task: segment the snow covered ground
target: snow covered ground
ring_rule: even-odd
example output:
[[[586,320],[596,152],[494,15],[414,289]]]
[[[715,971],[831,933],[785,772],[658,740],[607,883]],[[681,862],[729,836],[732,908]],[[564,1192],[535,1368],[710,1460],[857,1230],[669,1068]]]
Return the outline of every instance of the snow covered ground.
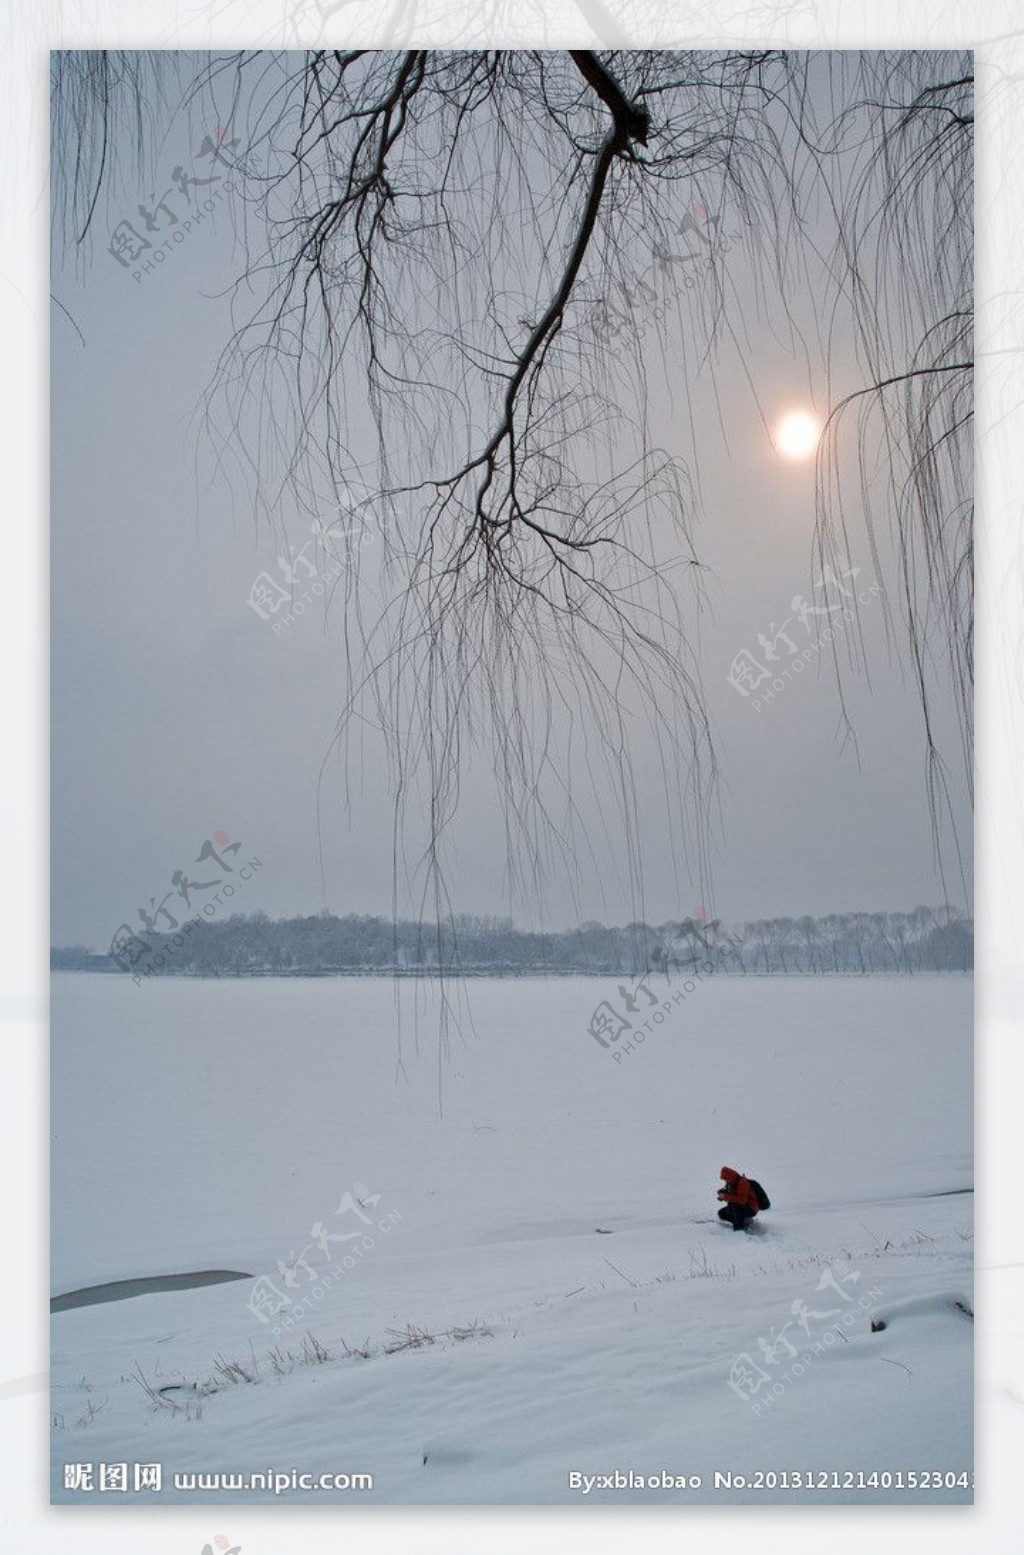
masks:
[[[78,1308],[52,1318],[53,1499],[78,1503],[542,1503],[959,1502],[972,1500],[972,1106],[971,985],[968,979],[705,979],[690,990],[656,981],[657,1011],[633,993],[632,1029],[606,1050],[586,1030],[600,1001],[625,1014],[617,979],[473,980],[439,1064],[436,987],[386,980],[155,981],[137,989],[128,978],[62,974],[53,979],[53,1294],[119,1279],[214,1269],[245,1271],[252,1279]],[[759,1177],[774,1201],[753,1234],[735,1234],[715,1220],[718,1170],[726,1162]],[[173,1474],[372,1474],[372,1489],[177,1489]],[[93,1466],[128,1463],[129,1490],[64,1489],[65,1465]],[[163,1490],[134,1490],[134,1464],[161,1464]]]

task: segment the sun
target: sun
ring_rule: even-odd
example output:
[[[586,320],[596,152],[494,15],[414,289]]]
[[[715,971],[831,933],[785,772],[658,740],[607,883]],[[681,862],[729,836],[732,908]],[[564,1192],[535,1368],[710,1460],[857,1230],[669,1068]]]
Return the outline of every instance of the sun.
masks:
[[[786,414],[777,426],[774,441],[779,453],[792,460],[805,459],[815,452],[819,440],[821,428],[816,418],[807,411],[797,410]]]

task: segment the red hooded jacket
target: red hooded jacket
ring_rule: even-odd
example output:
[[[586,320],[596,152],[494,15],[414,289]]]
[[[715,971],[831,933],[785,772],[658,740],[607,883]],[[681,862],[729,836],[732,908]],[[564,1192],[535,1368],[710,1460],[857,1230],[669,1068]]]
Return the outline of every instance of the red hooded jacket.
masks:
[[[731,1167],[723,1166],[720,1173],[725,1185],[724,1189],[719,1191],[718,1197],[729,1203],[734,1203],[757,1215],[760,1207],[756,1196],[748,1180]]]

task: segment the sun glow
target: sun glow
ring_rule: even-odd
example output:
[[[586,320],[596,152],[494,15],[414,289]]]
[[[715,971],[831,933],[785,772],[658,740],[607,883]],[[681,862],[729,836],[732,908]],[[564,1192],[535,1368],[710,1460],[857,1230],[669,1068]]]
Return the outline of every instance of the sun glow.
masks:
[[[820,434],[820,425],[814,416],[805,411],[793,411],[784,416],[777,426],[775,434],[775,444],[778,452],[789,459],[798,460],[807,458],[816,450]]]

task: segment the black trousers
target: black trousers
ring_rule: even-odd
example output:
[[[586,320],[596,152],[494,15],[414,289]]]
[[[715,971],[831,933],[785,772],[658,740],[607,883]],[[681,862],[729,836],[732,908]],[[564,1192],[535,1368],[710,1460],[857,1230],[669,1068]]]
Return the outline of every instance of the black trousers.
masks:
[[[731,1223],[735,1231],[744,1230],[754,1217],[754,1212],[736,1204],[725,1204],[718,1210],[718,1219]]]

